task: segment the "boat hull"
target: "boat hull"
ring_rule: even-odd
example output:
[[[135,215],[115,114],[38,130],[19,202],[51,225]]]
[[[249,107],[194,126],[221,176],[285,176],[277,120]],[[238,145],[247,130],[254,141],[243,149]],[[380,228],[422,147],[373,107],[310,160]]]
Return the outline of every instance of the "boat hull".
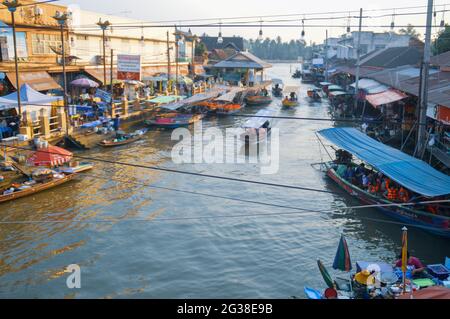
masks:
[[[78,175],[74,174],[68,174],[63,178],[59,179],[55,179],[49,182],[39,185],[20,191],[5,195],[0,195],[0,203],[8,202],[13,200],[31,195],[47,190],[65,183],[73,179]]]
[[[299,106],[299,102],[297,101],[287,101],[289,102],[283,101],[282,104],[282,106],[288,108],[295,107]]]
[[[248,97],[246,100],[246,104],[250,106],[266,105],[271,103],[272,102],[272,98],[270,97]]]
[[[141,134],[140,136],[135,137],[127,139],[127,140],[116,142],[110,142],[104,143],[106,142],[100,142],[99,145],[103,147],[114,147],[129,144],[137,141],[141,139],[142,138]]]
[[[390,217],[425,230],[429,232],[443,237],[450,238],[449,220],[441,217],[429,214],[423,215],[409,208],[396,206],[398,207],[377,207],[377,210]],[[357,198],[362,202],[369,205],[380,205],[393,204],[387,200],[381,199],[366,192],[347,182],[337,175],[333,168],[328,167],[326,175],[330,178],[350,195]]]

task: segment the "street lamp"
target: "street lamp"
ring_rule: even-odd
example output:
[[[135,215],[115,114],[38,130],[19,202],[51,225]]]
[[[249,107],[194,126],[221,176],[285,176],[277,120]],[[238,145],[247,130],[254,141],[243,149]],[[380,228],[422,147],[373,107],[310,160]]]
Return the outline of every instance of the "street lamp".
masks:
[[[63,76],[64,102],[64,106],[66,113],[66,123],[67,127],[66,134],[67,132],[68,134],[70,125],[69,114],[67,95],[67,82],[66,67],[65,50],[64,33],[64,29],[66,25],[68,18],[68,14],[57,11],[53,17],[56,20],[60,27],[61,33],[61,50],[62,60]]]
[[[176,70],[176,86],[178,89],[179,81],[178,79],[179,75],[179,46],[184,44],[183,39],[183,35],[180,31],[179,32],[175,26],[175,34],[174,32],[175,38],[175,50],[176,50],[175,54]]]
[[[102,31],[102,35],[103,51],[103,56],[104,74],[104,86],[106,87],[107,80],[106,71],[106,49],[105,36],[105,32],[110,25],[111,27],[111,23],[107,20],[104,22],[102,22],[101,18],[100,18],[98,23],[96,24],[100,27]]]
[[[17,46],[16,36],[15,17],[15,13],[17,9],[20,5],[18,1],[19,0],[13,0],[9,1],[7,0],[3,2],[3,3],[11,14],[13,38],[14,50],[15,71],[16,75],[17,100],[19,115],[19,119],[20,121],[22,115],[21,104],[20,88],[19,79],[19,69],[18,65]]]

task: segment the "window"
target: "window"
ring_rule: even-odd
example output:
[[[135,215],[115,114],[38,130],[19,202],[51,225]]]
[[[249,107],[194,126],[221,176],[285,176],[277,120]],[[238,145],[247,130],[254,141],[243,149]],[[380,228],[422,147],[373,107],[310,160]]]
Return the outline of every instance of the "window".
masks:
[[[60,36],[56,34],[32,34],[32,53],[36,55],[52,54],[55,53],[51,50],[51,46],[52,47],[56,49],[60,48],[61,44]]]

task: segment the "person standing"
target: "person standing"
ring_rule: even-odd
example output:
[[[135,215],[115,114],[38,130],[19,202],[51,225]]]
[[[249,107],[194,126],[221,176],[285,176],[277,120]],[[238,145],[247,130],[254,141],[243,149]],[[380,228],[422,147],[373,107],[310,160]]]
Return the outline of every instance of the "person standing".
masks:
[[[116,132],[119,131],[120,127],[120,115],[118,114],[116,114],[116,116],[113,121],[113,127]]]

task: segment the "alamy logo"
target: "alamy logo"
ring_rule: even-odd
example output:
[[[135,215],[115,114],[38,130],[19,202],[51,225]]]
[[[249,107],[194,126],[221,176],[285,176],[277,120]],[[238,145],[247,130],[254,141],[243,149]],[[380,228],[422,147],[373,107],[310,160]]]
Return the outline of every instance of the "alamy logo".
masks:
[[[79,265],[75,264],[70,264],[72,265],[67,266],[65,272],[72,273],[67,277],[66,284],[69,289],[77,288],[77,289],[81,288],[81,270]]]
[[[203,163],[212,164],[245,164],[246,162],[254,164],[261,164],[260,172],[265,175],[278,173],[279,167],[279,129],[275,128],[228,128],[223,131],[215,127],[211,127],[203,131],[201,121],[194,123],[194,134],[192,135],[190,130],[186,128],[179,128],[172,131],[171,139],[178,142],[173,148],[171,154],[173,162],[177,164],[187,163],[192,164],[192,163],[199,164]]]

